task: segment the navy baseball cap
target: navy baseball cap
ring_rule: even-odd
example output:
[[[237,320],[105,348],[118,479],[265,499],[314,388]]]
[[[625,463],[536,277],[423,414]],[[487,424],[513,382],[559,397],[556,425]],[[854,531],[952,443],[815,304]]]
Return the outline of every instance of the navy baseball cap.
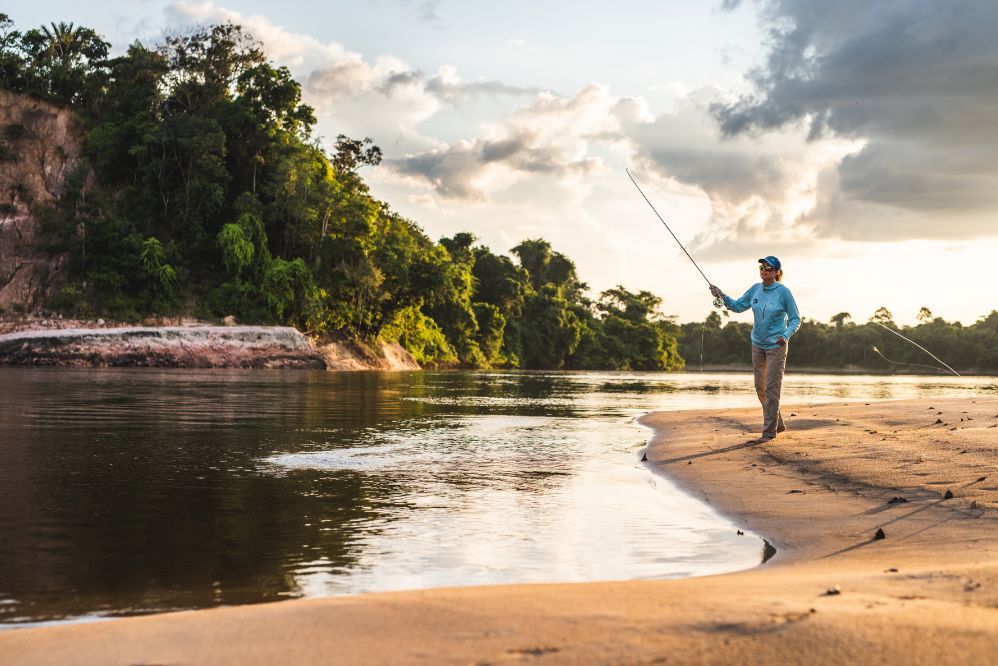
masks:
[[[771,266],[777,270],[781,270],[781,261],[776,257],[771,255],[757,260],[761,263],[765,263]]]

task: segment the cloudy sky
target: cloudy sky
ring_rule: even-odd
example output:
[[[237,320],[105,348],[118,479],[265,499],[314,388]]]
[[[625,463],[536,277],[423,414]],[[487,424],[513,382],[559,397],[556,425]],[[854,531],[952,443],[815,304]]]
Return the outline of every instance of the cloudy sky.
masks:
[[[372,138],[384,151],[385,163],[364,173],[376,195],[419,223],[434,238],[468,230],[498,253],[526,238],[543,237],[574,260],[595,294],[617,284],[662,295],[664,311],[685,321],[700,319],[711,309],[706,285],[630,182],[624,169],[633,171],[646,193],[713,282],[735,297],[757,279],[756,258],[776,253],[804,317],[826,321],[841,310],[864,322],[878,306],[888,306],[899,323],[914,323],[919,307],[968,325],[997,306],[998,268],[998,5],[992,0],[861,0],[569,1],[373,0],[307,2],[107,0],[97,3],[11,0],[4,9],[21,29],[59,20],[94,27],[120,50],[135,39],[155,45],[164,33],[210,22],[238,22],[262,41],[271,60],[292,68],[319,119],[318,132],[328,143],[338,134]]]

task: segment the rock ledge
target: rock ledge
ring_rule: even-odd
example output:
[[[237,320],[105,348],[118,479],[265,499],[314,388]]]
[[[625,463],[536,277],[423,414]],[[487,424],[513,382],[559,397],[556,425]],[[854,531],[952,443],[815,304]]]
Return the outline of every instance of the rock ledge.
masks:
[[[111,367],[129,366],[140,367],[212,368],[274,368],[325,369],[327,365],[323,356],[314,349],[309,339],[292,327],[232,326],[170,326],[162,327],[77,328],[21,331],[0,335],[0,365],[38,366]]]

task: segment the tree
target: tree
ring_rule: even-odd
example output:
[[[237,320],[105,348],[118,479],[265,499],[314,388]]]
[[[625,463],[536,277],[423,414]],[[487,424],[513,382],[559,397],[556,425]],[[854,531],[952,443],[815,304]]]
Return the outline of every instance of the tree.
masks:
[[[110,45],[91,29],[61,22],[28,31],[21,39],[21,47],[26,57],[24,91],[64,104],[86,106],[94,103],[101,97],[106,79],[107,56]]]
[[[18,91],[23,90],[26,62],[20,47],[22,34],[14,28],[14,24],[7,14],[0,12],[0,88]]]
[[[839,312],[830,319],[830,322],[834,325],[836,329],[842,329],[852,318],[849,312]]]
[[[659,316],[657,311],[662,302],[661,298],[647,291],[641,291],[635,294],[625,289],[621,284],[615,288],[602,292],[597,308],[606,314],[616,316],[635,323],[644,322]]]
[[[372,143],[372,139],[366,137],[362,140],[352,139],[340,133],[337,137],[332,164],[340,173],[354,173],[360,166],[377,166],[382,161],[382,152],[380,148]]]
[[[174,35],[167,38],[163,50],[169,62],[170,72],[168,79],[169,95],[166,101],[167,107],[173,112],[191,112],[208,109],[231,98],[237,82],[243,74],[255,67],[264,64],[265,59],[259,42],[237,25],[227,23],[201,28],[185,35]]]
[[[168,295],[172,294],[177,286],[177,277],[175,269],[166,261],[166,252],[161,242],[156,237],[149,237],[143,242],[140,257],[140,261],[147,275],[153,282],[159,290]]]
[[[443,288],[434,301],[428,303],[424,311],[437,322],[445,333],[450,344],[457,352],[463,365],[475,367],[489,365],[478,343],[481,332],[473,305],[474,295],[474,278],[472,270],[475,257],[470,250],[475,238],[469,233],[459,233],[453,237],[441,239],[440,244],[447,252],[449,260],[445,268]]]
[[[602,293],[596,308],[602,315],[599,320],[589,320],[582,316],[578,318],[593,332],[582,331],[584,345],[580,342],[581,352],[573,360],[573,364],[581,362],[582,367],[595,365],[609,369],[654,370],[670,369],[683,366],[678,354],[677,341],[673,329],[664,322],[658,310],[662,299],[646,291],[633,293],[620,286]]]
[[[924,324],[932,321],[934,317],[930,309],[924,306],[920,308],[916,318],[919,322]]]
[[[542,239],[524,240],[510,251],[519,258],[521,265],[527,272],[533,290],[538,291],[548,284],[555,287],[562,296],[570,300],[577,300],[586,288],[585,284],[578,280],[574,263],[562,254],[553,251],[550,244]]]
[[[474,249],[475,258],[472,271],[475,279],[475,301],[496,305],[507,320],[517,319],[521,316],[524,300],[530,288],[529,279],[525,270],[517,265],[508,257],[494,254],[485,247],[480,246]]]
[[[881,305],[874,313],[869,320],[869,322],[890,327],[895,327],[892,313],[885,307]]]
[[[568,301],[560,294],[555,286],[549,284],[543,286],[541,290],[528,296],[525,301],[523,315],[516,328],[517,337],[516,351],[522,367],[530,369],[558,369],[563,367],[568,359],[575,351],[580,341],[582,326],[578,316],[573,312]]]

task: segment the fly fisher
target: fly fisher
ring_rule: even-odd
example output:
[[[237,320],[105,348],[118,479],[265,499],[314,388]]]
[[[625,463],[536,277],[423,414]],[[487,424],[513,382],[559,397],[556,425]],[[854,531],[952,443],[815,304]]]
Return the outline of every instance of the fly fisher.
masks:
[[[797,306],[791,292],[782,282],[783,274],[781,261],[773,255],[758,259],[761,282],[754,284],[737,300],[726,295],[717,287],[710,283],[709,289],[712,295],[721,298],[726,308],[737,313],[752,308],[754,323],[751,333],[752,357],[755,388],[763,409],[763,430],[758,442],[770,441],[786,428],[780,409],[781,392],[790,338],[799,329],[801,322]]]

